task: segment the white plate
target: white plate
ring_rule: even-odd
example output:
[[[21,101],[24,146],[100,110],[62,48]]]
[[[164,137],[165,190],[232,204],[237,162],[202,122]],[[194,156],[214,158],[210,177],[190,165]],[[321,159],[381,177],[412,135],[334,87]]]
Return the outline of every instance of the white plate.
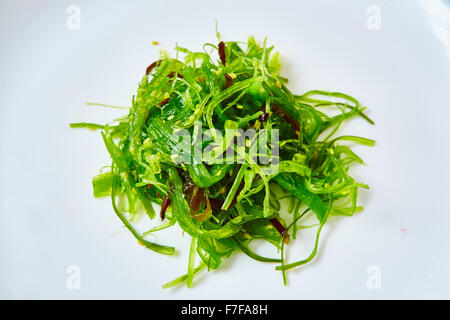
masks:
[[[450,298],[450,240],[448,120],[450,116],[449,21],[448,2],[432,1],[187,1],[80,2],[27,0],[2,3],[0,12],[2,48],[0,55],[1,115],[0,260],[0,298],[114,298],[175,299],[226,298],[250,299],[369,298]],[[358,179],[370,185],[371,190],[360,195],[365,211],[351,218],[333,219],[323,233],[318,260],[289,274],[289,287],[283,287],[280,273],[271,265],[253,261],[241,254],[235,255],[218,271],[200,276],[194,289],[163,290],[160,285],[186,272],[189,237],[174,229],[158,236],[158,241],[176,245],[180,253],[175,257],[158,255],[138,245],[113,213],[109,200],[92,199],[91,179],[109,160],[98,132],[68,129],[69,122],[86,121],[103,122],[120,115],[121,111],[83,106],[86,101],[128,106],[146,66],[156,58],[159,49],[172,50],[176,42],[188,48],[201,49],[202,42],[215,42],[215,19],[225,40],[244,40],[253,33],[259,40],[267,36],[284,57],[284,74],[291,79],[290,88],[298,93],[316,88],[350,93],[368,106],[376,125],[370,126],[359,120],[352,121],[343,130],[378,140],[376,147],[356,149],[369,165],[354,170]],[[76,275],[80,273],[80,288],[67,287]],[[290,258],[299,257],[300,251],[290,250]],[[76,16],[77,8],[81,10],[78,30]],[[152,40],[160,41],[160,46],[152,46]]]

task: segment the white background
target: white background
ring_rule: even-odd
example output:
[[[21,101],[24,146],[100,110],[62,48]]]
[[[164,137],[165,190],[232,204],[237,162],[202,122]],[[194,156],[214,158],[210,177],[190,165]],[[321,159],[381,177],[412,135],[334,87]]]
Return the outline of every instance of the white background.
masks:
[[[53,298],[64,299],[97,298],[190,299],[212,298],[283,299],[339,298],[364,299],[397,298],[450,298],[449,135],[450,68],[446,38],[437,36],[433,23],[449,31],[449,22],[429,15],[424,4],[416,1],[109,1],[43,1],[36,0],[2,1],[0,5],[0,125],[0,298]],[[138,245],[114,214],[108,199],[93,199],[90,180],[109,159],[98,132],[70,129],[68,123],[81,121],[105,122],[121,115],[121,111],[84,106],[85,101],[127,106],[148,64],[155,60],[159,49],[172,49],[176,44],[200,51],[203,42],[215,42],[215,19],[224,40],[245,40],[251,34],[262,40],[266,35],[283,57],[283,74],[291,79],[289,87],[298,94],[311,89],[335,90],[350,93],[368,107],[376,125],[372,127],[360,120],[351,121],[342,131],[378,140],[375,148],[358,147],[357,151],[369,166],[354,169],[357,179],[370,185],[370,192],[360,192],[365,211],[353,217],[332,219],[324,230],[319,256],[313,263],[288,274],[289,286],[283,287],[280,273],[274,270],[274,265],[253,261],[241,253],[224,262],[220,270],[199,276],[193,289],[162,290],[160,285],[186,272],[189,237],[176,228],[157,236],[159,242],[177,246],[178,256],[170,257],[156,254]],[[375,4],[381,11],[381,30],[367,29],[367,7]],[[66,286],[69,265],[78,265],[81,271],[81,289],[69,290]],[[78,5],[81,10],[81,29],[67,29],[68,5]],[[380,268],[381,289],[371,291],[367,286],[367,268],[372,265]],[[306,232],[291,249],[289,257],[294,260],[309,251]],[[152,40],[160,41],[160,46],[152,46]]]

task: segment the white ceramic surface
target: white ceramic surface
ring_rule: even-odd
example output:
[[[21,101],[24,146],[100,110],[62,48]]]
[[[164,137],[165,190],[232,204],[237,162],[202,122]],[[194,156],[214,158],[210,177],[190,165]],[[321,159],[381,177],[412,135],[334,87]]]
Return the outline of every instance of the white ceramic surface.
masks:
[[[77,299],[86,298],[205,299],[301,299],[324,298],[368,299],[395,298],[450,298],[450,286],[449,129],[450,108],[449,1],[362,0],[358,1],[196,1],[63,1],[24,0],[0,2],[0,126],[0,298],[40,298]],[[351,218],[332,219],[325,229],[319,257],[315,262],[289,274],[289,286],[284,288],[280,275],[272,265],[256,262],[238,254],[225,262],[219,271],[200,276],[194,289],[162,290],[161,285],[186,271],[189,237],[174,229],[157,236],[159,242],[175,244],[180,251],[176,258],[158,255],[138,245],[114,214],[108,199],[98,200],[92,198],[91,179],[109,161],[99,134],[85,130],[71,130],[67,123],[81,121],[103,122],[120,115],[121,111],[83,106],[88,101],[127,106],[147,65],[155,59],[159,49],[172,49],[177,41],[181,46],[200,49],[203,42],[215,42],[215,19],[224,40],[245,40],[251,33],[261,40],[266,36],[284,58],[283,74],[291,79],[290,88],[298,93],[317,88],[351,93],[368,107],[376,125],[371,127],[359,119],[351,122],[342,130],[378,140],[375,148],[358,147],[357,151],[369,165],[354,170],[358,179],[370,185],[370,192],[360,192],[365,211]],[[68,266],[78,266],[81,273],[80,289],[67,289]],[[80,29],[70,29],[71,4],[80,8]],[[381,288],[371,290],[367,284],[376,275]],[[290,258],[300,257],[300,250],[290,252]],[[375,28],[379,12],[380,30]],[[160,46],[152,46],[152,40],[160,41]]]

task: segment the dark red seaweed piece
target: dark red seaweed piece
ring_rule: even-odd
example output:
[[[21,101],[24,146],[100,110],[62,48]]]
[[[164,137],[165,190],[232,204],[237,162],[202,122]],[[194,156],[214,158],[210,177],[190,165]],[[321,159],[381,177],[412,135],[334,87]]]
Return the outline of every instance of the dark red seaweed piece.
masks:
[[[180,74],[174,71],[175,72],[170,72],[167,76],[170,78],[177,77],[183,79],[184,77]]]
[[[244,181],[242,181],[239,186],[230,204],[229,208],[232,208],[237,202],[237,198],[244,187]]]
[[[273,218],[269,219],[270,222],[280,234],[283,238],[284,236],[284,241],[287,245],[289,241],[289,236],[287,235],[285,236],[287,229],[281,224],[277,218]]]
[[[156,66],[158,64],[162,61],[160,60],[156,60],[156,61],[149,65],[146,70],[146,75],[148,75]]]
[[[293,128],[296,136],[298,137],[298,135],[300,131],[300,127],[299,122],[295,119],[287,112],[281,107],[275,104],[271,106],[274,113],[279,115],[285,119]]]
[[[216,198],[211,198],[209,199],[211,207],[212,208],[217,210],[221,210],[222,204],[223,206],[224,201]]]
[[[196,186],[194,182],[191,180],[189,176],[188,175],[187,180],[183,186],[182,191],[183,193],[189,195],[187,196],[191,196],[191,195],[193,191]]]
[[[162,203],[160,213],[161,220],[164,220],[165,216],[165,213],[171,202],[170,198],[166,195]]]
[[[226,63],[225,45],[226,44],[222,41],[221,41],[218,46],[218,51],[220,59],[223,65],[227,64]]]
[[[258,118],[260,122],[267,122],[267,121],[269,117],[269,113],[265,113],[261,114]]]
[[[161,106],[167,103],[168,103],[169,99],[170,98],[168,98],[163,100],[157,105]]]
[[[160,214],[161,220],[164,220],[165,216],[165,213],[167,209],[170,205],[171,204],[170,195],[173,191],[173,186],[172,184],[168,193],[164,198],[161,207]]]
[[[225,77],[226,81],[225,88],[227,88],[231,86],[233,81],[232,82],[232,77],[229,75],[225,73]]]

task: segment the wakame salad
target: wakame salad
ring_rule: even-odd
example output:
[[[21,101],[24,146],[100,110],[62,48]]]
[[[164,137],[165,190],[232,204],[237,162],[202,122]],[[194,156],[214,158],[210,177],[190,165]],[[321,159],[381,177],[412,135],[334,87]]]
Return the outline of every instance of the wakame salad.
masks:
[[[349,173],[350,164],[364,162],[350,149],[349,144],[375,145],[373,140],[351,135],[335,136],[341,124],[352,117],[359,116],[372,124],[358,100],[344,93],[315,90],[299,95],[292,92],[286,87],[288,80],[280,75],[280,56],[266,41],[259,43],[251,36],[246,43],[219,40],[218,44],[206,43],[198,53],[176,45],[176,58],[161,50],[159,59],[148,66],[128,109],[128,114],[104,125],[89,123],[72,123],[71,127],[99,130],[113,162],[92,180],[94,197],[111,197],[113,211],[142,246],[161,254],[174,255],[175,247],[151,241],[147,237],[176,224],[191,237],[187,273],[162,286],[168,288],[184,283],[191,288],[195,274],[204,269],[210,270],[219,268],[223,260],[236,252],[240,252],[257,261],[274,264],[286,283],[286,270],[298,267],[311,261],[317,253],[320,233],[330,215],[350,216],[363,209],[357,203],[358,189],[369,187],[355,180]],[[285,261],[285,250],[304,227],[300,223],[308,216],[317,219],[314,245],[309,256],[297,261]],[[256,239],[267,242],[277,248],[278,257],[265,257],[255,252],[249,244]],[[140,208],[144,210],[147,217],[157,223],[149,230],[139,230],[134,222]]]

